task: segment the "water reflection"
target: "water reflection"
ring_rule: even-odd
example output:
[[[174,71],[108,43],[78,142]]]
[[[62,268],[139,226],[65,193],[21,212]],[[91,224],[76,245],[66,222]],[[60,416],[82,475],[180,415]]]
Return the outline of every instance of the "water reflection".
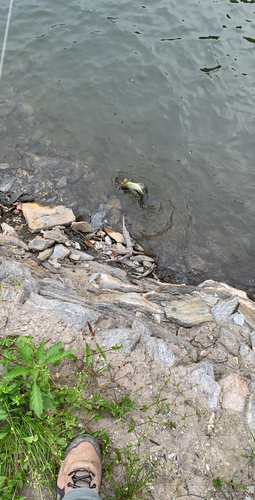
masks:
[[[191,277],[209,276],[253,287],[254,279],[254,163],[254,69],[252,47],[254,40],[254,15],[252,2],[182,2],[178,4],[164,0],[148,0],[144,6],[138,6],[133,0],[116,2],[56,3],[45,0],[15,0],[0,96],[0,163],[9,162],[21,183],[27,178],[27,184],[40,191],[42,182],[49,198],[73,204],[79,212],[93,211],[101,203],[115,203],[116,215],[114,221],[118,224],[118,211],[124,211],[129,229],[159,255],[159,264],[183,280],[189,272]],[[115,177],[132,179],[147,185],[149,198],[144,206],[134,195],[118,190],[114,182]],[[72,163],[60,164],[51,160],[49,169],[28,164],[26,153],[35,153],[41,157],[62,158]],[[2,0],[0,8],[0,33],[3,29],[9,0]]]

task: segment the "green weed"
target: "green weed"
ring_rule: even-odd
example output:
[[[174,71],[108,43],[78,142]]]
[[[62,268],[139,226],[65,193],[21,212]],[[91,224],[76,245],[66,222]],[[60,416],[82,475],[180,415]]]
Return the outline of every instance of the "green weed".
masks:
[[[147,498],[149,492],[149,488],[155,467],[147,463],[147,460],[141,462],[138,452],[134,451],[129,447],[125,447],[122,454],[118,450],[114,450],[116,454],[116,462],[122,464],[123,470],[123,481],[119,486],[108,469],[106,476],[110,483],[113,491],[116,496],[107,498],[107,500],[115,500],[116,498],[123,500],[134,500]]]

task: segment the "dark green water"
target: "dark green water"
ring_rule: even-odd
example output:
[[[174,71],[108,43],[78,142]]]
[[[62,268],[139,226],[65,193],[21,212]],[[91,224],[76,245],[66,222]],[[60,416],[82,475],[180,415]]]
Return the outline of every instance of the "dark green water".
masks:
[[[0,119],[0,125],[6,127],[5,141],[11,137],[31,137],[31,150],[35,152],[43,145],[55,148],[56,154],[68,153],[70,158],[83,160],[90,155],[95,157],[93,182],[85,178],[80,180],[74,190],[66,190],[66,196],[87,208],[94,208],[114,195],[118,198],[134,236],[141,238],[152,251],[159,255],[159,264],[182,280],[185,275],[223,279],[240,286],[253,287],[255,280],[254,252],[255,246],[254,188],[255,60],[255,5],[253,1],[171,0],[146,0],[144,4],[133,1],[118,1],[15,0],[0,91],[0,105],[3,109],[7,98],[11,112]],[[147,204],[142,207],[133,195],[123,193],[115,188],[115,178],[124,176],[142,182],[148,187],[149,197]],[[29,121],[14,113],[13,106],[20,102],[28,103],[35,109]],[[3,40],[9,1],[2,0],[0,7],[0,33]]]

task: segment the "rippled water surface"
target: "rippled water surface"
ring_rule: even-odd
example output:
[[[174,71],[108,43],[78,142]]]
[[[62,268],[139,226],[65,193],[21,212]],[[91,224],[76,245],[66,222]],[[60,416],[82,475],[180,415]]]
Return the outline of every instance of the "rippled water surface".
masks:
[[[254,128],[255,112],[254,101],[255,79],[254,53],[255,45],[255,5],[253,1],[181,0],[144,0],[144,4],[133,1],[89,1],[15,0],[13,9],[0,94],[0,118],[2,130],[2,146],[12,139],[20,145],[25,138],[31,140],[27,144],[31,151],[51,156],[66,155],[73,160],[90,158],[91,172],[65,188],[59,197],[91,210],[115,197],[119,200],[132,233],[159,255],[159,264],[182,281],[187,274],[225,280],[243,286],[253,287],[255,279],[254,256],[255,245],[254,188]],[[142,207],[134,195],[117,190],[115,179],[125,177],[142,182],[148,187],[148,202]],[[10,1],[0,0],[0,33],[2,40]],[[20,103],[29,104],[34,109],[28,117],[20,111]],[[6,108],[7,101],[9,114],[1,110]]]

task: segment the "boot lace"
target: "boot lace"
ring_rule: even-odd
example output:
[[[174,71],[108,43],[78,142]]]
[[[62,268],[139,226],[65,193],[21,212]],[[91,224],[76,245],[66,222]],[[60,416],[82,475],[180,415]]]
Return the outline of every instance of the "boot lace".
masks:
[[[94,473],[87,469],[78,469],[71,471],[68,475],[68,476],[72,476],[71,480],[72,478],[73,483],[69,482],[66,486],[73,488],[80,488],[84,486],[79,486],[75,483],[82,481],[86,483],[86,487],[92,489],[96,488],[96,484],[91,484],[93,481],[93,477],[95,477]],[[77,475],[77,472],[85,472],[85,474],[83,475]]]

